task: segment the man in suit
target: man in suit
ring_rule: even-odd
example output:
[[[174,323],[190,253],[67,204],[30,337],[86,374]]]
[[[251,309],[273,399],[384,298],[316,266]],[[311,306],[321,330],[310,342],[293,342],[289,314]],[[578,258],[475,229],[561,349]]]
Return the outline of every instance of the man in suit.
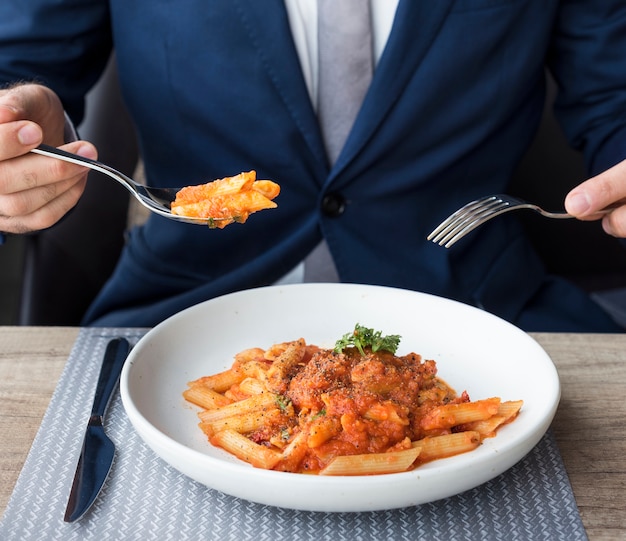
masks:
[[[321,241],[332,258],[332,270],[340,281],[389,285],[432,293],[484,308],[530,331],[613,331],[622,330],[584,293],[565,281],[548,276],[513,215],[497,218],[447,250],[426,241],[426,235],[449,213],[474,198],[503,191],[536,130],[544,100],[544,69],[547,64],[561,89],[557,106],[570,142],[583,150],[595,179],[577,189],[568,200],[569,209],[586,219],[597,218],[596,211],[626,190],[626,77],[626,11],[621,0],[558,1],[554,0],[371,0],[373,78],[337,160],[329,160],[317,117],[318,51],[314,0],[233,0],[139,3],[122,0],[57,1],[47,0],[4,0],[0,6],[0,81],[37,81],[40,85],[18,84],[0,93],[0,232],[21,233],[52,226],[76,203],[85,184],[84,169],[26,153],[42,141],[94,158],[97,150],[85,141],[69,142],[63,111],[76,123],[81,120],[84,95],[99,76],[112,47],[116,50],[122,92],[136,127],[148,181],[157,187],[194,184],[252,169],[282,185],[277,209],[253,215],[245,225],[232,225],[219,232],[155,217],[131,232],[117,269],[84,319],[87,325],[152,325],[192,304],[229,292],[301,277],[302,264]],[[604,219],[608,233],[626,235],[626,209],[620,208]]]

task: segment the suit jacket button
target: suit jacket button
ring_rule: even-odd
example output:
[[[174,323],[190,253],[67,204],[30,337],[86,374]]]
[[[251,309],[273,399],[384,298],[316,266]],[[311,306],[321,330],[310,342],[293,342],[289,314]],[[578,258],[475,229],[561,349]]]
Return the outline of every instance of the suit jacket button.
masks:
[[[323,197],[321,205],[321,209],[324,215],[328,217],[337,217],[341,215],[345,210],[346,203],[344,197],[338,193],[328,193]]]

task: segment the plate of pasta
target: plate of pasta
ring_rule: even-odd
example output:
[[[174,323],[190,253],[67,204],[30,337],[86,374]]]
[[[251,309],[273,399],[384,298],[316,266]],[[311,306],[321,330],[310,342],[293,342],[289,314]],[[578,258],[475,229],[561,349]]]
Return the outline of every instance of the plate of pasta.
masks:
[[[351,284],[294,284],[251,289],[219,297],[182,311],[149,331],[134,347],[124,367],[120,381],[122,401],[134,429],[157,456],[193,480],[230,495],[263,504],[307,511],[348,512],[383,510],[422,504],[458,494],[484,483],[512,467],[536,445],[550,425],[560,399],[558,374],[549,356],[529,335],[498,317],[457,302],[422,293],[386,287]]]

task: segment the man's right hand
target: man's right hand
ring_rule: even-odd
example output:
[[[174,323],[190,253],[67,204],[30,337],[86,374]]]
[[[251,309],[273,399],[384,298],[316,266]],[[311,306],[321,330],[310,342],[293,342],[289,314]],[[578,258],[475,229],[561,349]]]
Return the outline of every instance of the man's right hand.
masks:
[[[56,94],[46,87],[35,84],[22,84],[0,91],[0,232],[20,234],[44,229],[59,221],[78,201],[84,190],[88,170],[81,166],[30,153],[31,149],[43,143],[55,146],[63,145],[65,118],[62,105]],[[93,159],[97,159],[97,151],[93,145],[85,141],[77,141],[63,146],[65,150]]]

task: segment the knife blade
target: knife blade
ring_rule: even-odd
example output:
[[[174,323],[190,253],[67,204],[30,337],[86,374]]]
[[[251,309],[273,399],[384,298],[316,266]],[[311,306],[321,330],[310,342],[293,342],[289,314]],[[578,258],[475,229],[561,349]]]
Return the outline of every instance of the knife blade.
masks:
[[[117,338],[110,341],[107,345],[95,392],[92,410],[87,425],[79,458],[68,501],[64,518],[65,522],[73,522],[81,518],[94,503],[110,471],[115,455],[115,446],[105,433],[103,424],[105,415],[111,398],[117,386],[122,368],[130,350],[130,346],[127,340],[123,338]]]

